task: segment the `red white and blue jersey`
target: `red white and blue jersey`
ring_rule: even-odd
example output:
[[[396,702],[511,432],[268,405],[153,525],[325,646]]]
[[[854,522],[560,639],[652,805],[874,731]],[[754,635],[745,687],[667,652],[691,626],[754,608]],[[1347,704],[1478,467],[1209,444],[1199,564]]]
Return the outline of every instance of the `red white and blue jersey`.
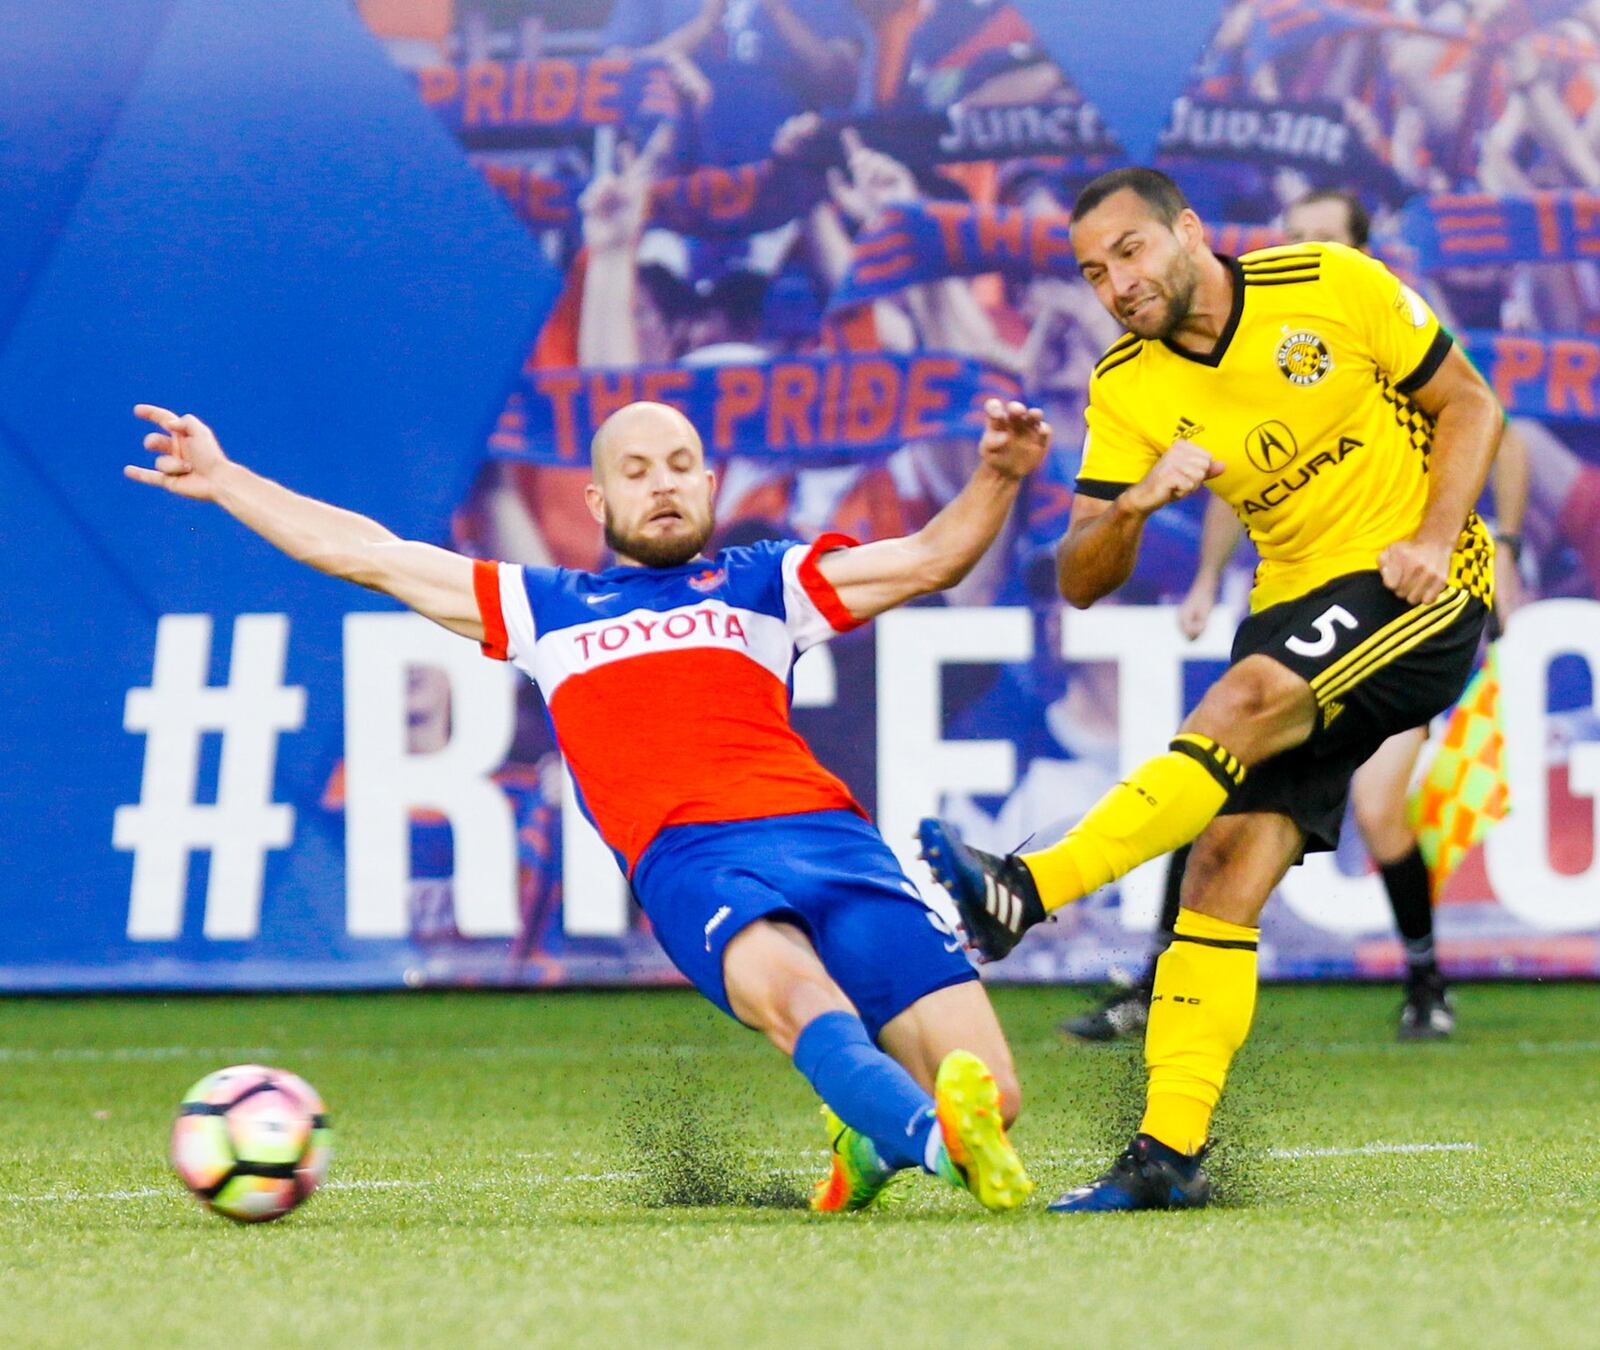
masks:
[[[844,808],[864,815],[843,783],[821,766],[789,721],[790,674],[797,653],[857,625],[816,563],[821,554],[856,542],[833,533],[811,544],[764,542],[670,568],[619,566],[598,573],[478,562],[473,576],[488,656],[512,662],[540,686],[585,812],[630,874],[656,835],[669,826],[737,821]]]

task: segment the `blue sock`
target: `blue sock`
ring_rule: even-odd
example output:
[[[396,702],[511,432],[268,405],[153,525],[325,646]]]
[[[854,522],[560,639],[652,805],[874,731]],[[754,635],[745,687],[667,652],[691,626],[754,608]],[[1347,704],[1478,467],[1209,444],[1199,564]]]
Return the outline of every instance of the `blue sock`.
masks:
[[[845,1123],[872,1140],[882,1161],[895,1169],[926,1166],[931,1132],[936,1129],[933,1101],[902,1066],[873,1045],[861,1020],[850,1012],[834,1011],[815,1018],[801,1032],[793,1051],[793,1062],[822,1098]]]

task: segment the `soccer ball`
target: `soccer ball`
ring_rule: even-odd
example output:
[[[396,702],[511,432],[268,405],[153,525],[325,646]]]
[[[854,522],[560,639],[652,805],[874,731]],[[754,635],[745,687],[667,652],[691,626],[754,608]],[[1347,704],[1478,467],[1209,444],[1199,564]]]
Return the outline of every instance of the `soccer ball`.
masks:
[[[310,1195],[324,1181],[331,1157],[331,1131],[321,1098],[309,1084],[293,1073],[257,1065],[240,1065],[218,1070],[199,1081],[185,1095],[172,1131],[171,1152],[173,1166],[187,1187],[208,1209],[242,1223],[280,1219]]]

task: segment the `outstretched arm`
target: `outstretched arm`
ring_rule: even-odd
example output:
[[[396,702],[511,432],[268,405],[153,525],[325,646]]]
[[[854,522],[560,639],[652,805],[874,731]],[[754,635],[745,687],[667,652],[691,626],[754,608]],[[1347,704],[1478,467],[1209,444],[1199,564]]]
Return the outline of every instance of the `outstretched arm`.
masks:
[[[583,239],[588,255],[581,299],[578,332],[579,364],[590,367],[620,367],[640,365],[642,356],[634,305],[638,287],[637,248],[649,217],[651,189],[662,158],[669,151],[673,136],[672,123],[663,121],[640,152],[625,144],[617,150],[618,170],[596,176],[579,198]]]
[[[323,572],[392,596],[424,616],[461,635],[481,641],[484,633],[474,591],[472,560],[435,546],[403,540],[364,516],[298,494],[228,459],[210,428],[194,415],[180,416],[164,408],[140,404],[134,413],[161,428],[144,436],[144,447],[156,455],[153,469],[129,464],[125,476],[193,500],[212,502],[291,557]]]
[[[998,536],[1010,512],[1023,478],[1038,467],[1049,447],[1050,429],[1039,409],[991,398],[985,405],[986,428],[979,443],[980,464],[962,491],[921,529],[914,534],[826,554],[818,561],[821,574],[831,583],[845,607],[855,619],[866,620],[918,596],[948,589],[967,575]]]
[[[862,54],[860,44],[844,38],[820,36],[785,0],[765,0],[765,15],[804,67],[808,82],[825,98],[847,99],[854,86]]]
[[[641,49],[644,55],[664,57],[687,56],[712,37],[722,22],[726,7],[726,0],[704,0],[696,16]],[[627,43],[626,38],[633,34],[624,34],[618,45],[636,45]]]

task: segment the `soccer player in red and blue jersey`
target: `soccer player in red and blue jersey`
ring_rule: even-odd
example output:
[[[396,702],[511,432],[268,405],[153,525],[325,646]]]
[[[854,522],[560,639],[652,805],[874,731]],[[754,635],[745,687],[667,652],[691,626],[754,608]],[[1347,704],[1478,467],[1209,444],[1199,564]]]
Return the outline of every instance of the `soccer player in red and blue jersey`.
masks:
[[[822,1099],[833,1145],[832,1170],[812,1196],[818,1210],[862,1209],[900,1170],[920,1167],[968,1190],[990,1210],[1018,1206],[1033,1188],[1005,1133],[1021,1103],[1008,1045],[960,943],[922,898],[843,784],[820,765],[788,722],[789,679],[796,654],[910,599],[949,588],[968,573],[1001,531],[1023,478],[1044,459],[1051,431],[1038,410],[990,399],[975,472],[959,495],[915,535],[859,545],[842,536],[703,552],[713,530],[713,483],[696,430],[676,408],[640,402],[616,411],[595,434],[587,502],[619,564],[596,573],[489,563],[397,537],[370,519],[294,493],[228,459],[203,421],[144,404],[134,410],[159,428],[144,437],[155,467],[127,466],[131,479],[217,505],[296,560],[386,594],[519,668],[540,686],[586,813],[617,857],[668,956],[708,999],[788,1053]]]

